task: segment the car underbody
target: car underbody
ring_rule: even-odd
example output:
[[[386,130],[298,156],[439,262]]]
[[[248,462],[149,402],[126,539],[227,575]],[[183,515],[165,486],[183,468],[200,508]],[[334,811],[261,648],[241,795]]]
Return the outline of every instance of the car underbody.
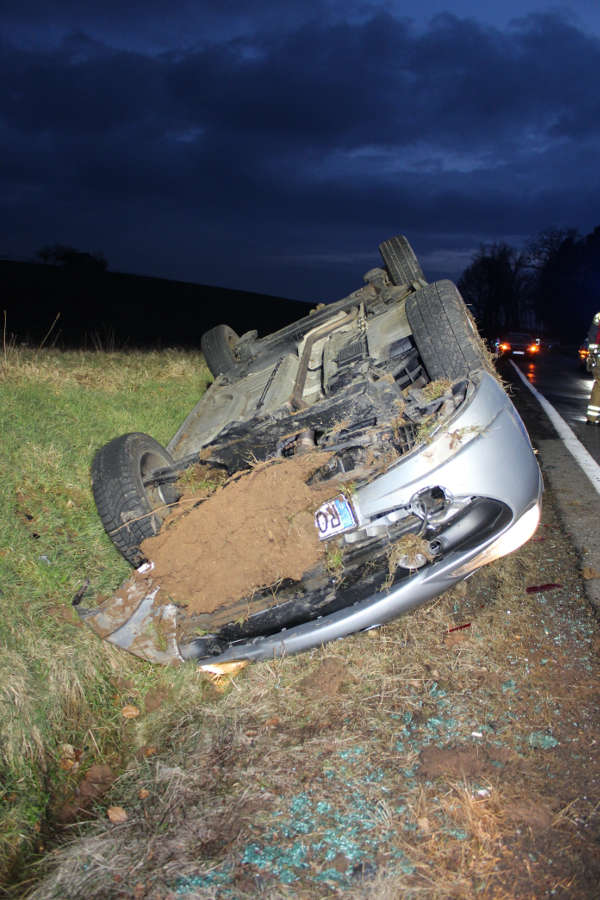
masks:
[[[239,338],[229,329],[210,336],[203,349],[217,377],[163,451],[131,453],[144,436],[126,435],[99,451],[92,473],[98,510],[115,543],[139,570],[112,599],[95,610],[79,610],[82,617],[101,637],[157,663],[193,659],[210,666],[295,652],[383,623],[441,593],[485,563],[517,547],[534,532],[539,516],[543,482],[526,431],[496,376],[494,368],[455,287],[449,281],[428,285],[405,239],[394,237],[380,247],[386,268],[370,270],[361,289],[275,333],[259,339],[254,331]],[[238,617],[239,603],[205,614],[161,598],[161,586],[141,548],[142,539],[161,529],[160,506],[176,504],[178,475],[193,465],[222,472],[225,479],[241,478],[257,462],[271,463],[311,454],[319,455],[309,480],[328,500],[315,508],[315,536],[336,559],[335,570],[324,556],[299,579],[284,578],[246,596],[247,616]],[[137,507],[114,506],[116,457],[132,459],[147,509],[139,520]]]

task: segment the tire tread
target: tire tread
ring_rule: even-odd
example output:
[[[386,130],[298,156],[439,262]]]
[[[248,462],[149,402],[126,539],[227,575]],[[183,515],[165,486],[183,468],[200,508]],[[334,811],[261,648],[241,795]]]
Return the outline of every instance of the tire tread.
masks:
[[[222,324],[214,327],[203,334],[201,338],[201,349],[208,367],[214,377],[235,370],[239,365],[232,348],[239,339],[235,331],[228,325]]]
[[[411,284],[416,281],[425,281],[424,274],[416,256],[407,238],[403,235],[397,235],[379,244],[379,250],[392,282],[396,285]]]
[[[94,457],[91,468],[92,490],[98,513],[105,530],[118,550],[135,567],[146,559],[139,548],[142,542],[158,532],[163,517],[151,514],[151,506],[141,486],[141,478],[136,478],[135,471],[136,461],[143,448],[163,457],[165,465],[173,463],[170,455],[159,443],[146,434],[135,432],[119,436],[100,448]]]
[[[441,378],[455,379],[466,376],[472,371],[484,369],[495,375],[488,357],[487,351],[468,310],[457,288],[452,282],[444,280],[428,285],[408,297],[406,304],[406,313],[419,352],[430,377],[434,380]]]

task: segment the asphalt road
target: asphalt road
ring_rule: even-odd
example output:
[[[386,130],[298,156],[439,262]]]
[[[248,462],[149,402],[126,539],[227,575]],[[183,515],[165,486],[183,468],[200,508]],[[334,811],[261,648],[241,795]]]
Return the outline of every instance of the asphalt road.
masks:
[[[526,425],[542,471],[546,491],[551,491],[558,504],[562,522],[578,553],[587,597],[600,614],[600,493],[569,451],[537,399],[521,380],[508,360],[501,360],[499,366],[500,373],[508,387],[512,399]],[[554,408],[565,421],[596,462],[600,464],[600,426],[590,426],[585,424],[585,415],[592,379],[580,370],[576,355],[553,352],[532,362],[525,359],[515,360],[520,370],[536,389]]]
[[[580,366],[575,348],[570,354],[556,351],[548,352],[533,360],[522,357],[510,357],[530,382],[552,405],[569,426],[594,459],[600,464],[600,426],[592,427],[586,424],[586,409],[592,385],[592,379]],[[508,360],[502,360],[500,366],[503,377],[513,383],[516,376],[507,364]]]

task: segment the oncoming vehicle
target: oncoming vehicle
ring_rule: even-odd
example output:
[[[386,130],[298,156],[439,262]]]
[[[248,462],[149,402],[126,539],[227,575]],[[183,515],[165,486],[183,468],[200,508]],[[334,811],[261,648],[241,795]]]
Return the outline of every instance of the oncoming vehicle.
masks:
[[[588,333],[583,345],[587,350],[585,361],[582,356],[581,347],[579,353],[580,358],[584,364],[586,370],[589,374],[593,374],[594,370],[598,363],[600,356],[600,343],[599,339],[600,333],[600,314],[596,313],[593,318],[589,328]]]
[[[587,372],[591,371],[591,365],[589,345],[589,340],[587,337],[578,348],[578,355],[580,368],[584,371]]]
[[[396,236],[379,245],[384,266],[368,271],[362,288],[276,332],[259,338],[255,331],[240,336],[223,324],[204,335],[201,346],[215,379],[165,448],[148,435],[136,433],[119,436],[97,452],[92,467],[93,490],[101,520],[118,549],[137,569],[129,583],[97,609],[79,610],[81,617],[98,635],[144,658],[163,663],[191,660],[219,672],[219,666],[302,651],[382,624],[442,593],[487,563],[514,550],[534,534],[541,510],[542,479],[525,427],[496,376],[493,364],[455,285],[446,279],[429,285],[405,236]],[[173,600],[154,572],[142,542],[159,532],[167,507],[177,505],[177,476],[192,466],[218,467],[226,480],[221,501],[229,484],[240,484],[252,467],[303,464],[317,453],[307,481],[319,495],[305,524],[320,555],[307,571],[253,589],[251,595],[202,615]],[[244,542],[244,523],[224,518],[220,526],[224,543],[235,533],[240,551]],[[290,522],[299,510],[288,509]]]
[[[497,353],[502,356],[526,356],[532,358],[538,356],[542,349],[541,339],[522,332],[510,332],[496,342]]]

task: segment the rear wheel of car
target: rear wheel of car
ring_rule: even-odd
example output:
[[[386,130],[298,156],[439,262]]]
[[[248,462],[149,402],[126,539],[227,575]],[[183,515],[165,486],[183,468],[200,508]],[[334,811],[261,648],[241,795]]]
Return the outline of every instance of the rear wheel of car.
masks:
[[[406,313],[418,351],[432,381],[443,378],[453,380],[466,376],[471,371],[484,369],[495,375],[495,370],[473,320],[457,288],[452,282],[444,280],[426,286],[409,296],[406,301]]]
[[[425,283],[424,273],[410,244],[406,237],[402,235],[398,235],[387,240],[379,245],[379,250],[391,280],[396,285],[411,284],[416,281]]]
[[[134,566],[138,566],[146,559],[140,549],[142,541],[158,533],[170,505],[178,501],[179,495],[172,475],[164,471],[173,465],[173,459],[166,449],[152,437],[143,433],[129,433],[115,438],[98,450],[93,460],[91,470],[93,494],[101,521],[107,533],[121,554]]]
[[[201,349],[209,369],[214,376],[230,372],[240,365],[233,351],[239,340],[238,334],[227,325],[221,324],[207,331],[201,338]]]

